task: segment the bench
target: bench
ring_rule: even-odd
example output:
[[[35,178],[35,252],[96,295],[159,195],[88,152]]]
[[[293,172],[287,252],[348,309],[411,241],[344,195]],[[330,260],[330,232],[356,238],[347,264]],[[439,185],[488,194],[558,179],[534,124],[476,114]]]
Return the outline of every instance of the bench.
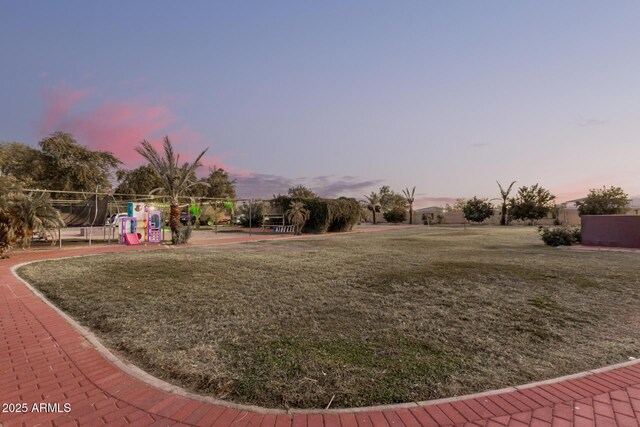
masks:
[[[272,232],[279,233],[294,233],[295,229],[294,225],[278,225],[276,226],[269,226]]]

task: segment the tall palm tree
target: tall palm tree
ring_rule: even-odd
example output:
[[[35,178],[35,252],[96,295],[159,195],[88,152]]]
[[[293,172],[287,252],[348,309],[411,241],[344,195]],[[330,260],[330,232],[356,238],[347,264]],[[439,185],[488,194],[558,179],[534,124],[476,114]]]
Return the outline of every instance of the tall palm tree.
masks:
[[[377,193],[373,192],[368,196],[364,196],[369,204],[368,207],[372,212],[373,218],[373,224],[376,224],[376,209],[379,209],[380,201],[380,197]]]
[[[34,234],[38,233],[51,236],[53,242],[55,239],[52,231],[59,227],[63,227],[64,223],[58,210],[53,207],[49,194],[45,193],[27,193],[18,195],[11,204],[9,208],[9,214],[11,218],[11,226],[14,230],[15,236],[22,236],[22,244],[23,248],[30,247]]]
[[[162,186],[158,190],[165,192],[170,197],[170,220],[169,222],[172,234],[172,243],[176,244],[180,242],[180,215],[179,198],[187,193],[190,187],[201,183],[197,182],[195,175],[195,171],[203,164],[200,161],[208,149],[203,150],[197,157],[193,163],[186,162],[182,164],[179,163],[179,154],[175,154],[172,145],[167,135],[165,136],[163,145],[164,151],[163,155],[159,154],[155,149],[147,140],[143,140],[140,147],[136,147],[135,151],[142,155],[156,171],[162,180]]]
[[[505,191],[500,183],[496,181],[499,187],[501,195],[502,200],[501,213],[500,225],[507,225],[507,214],[508,198],[513,186],[517,182],[515,181],[511,182],[511,183]]]
[[[286,213],[287,219],[294,225],[295,229],[295,234],[298,235],[302,234],[302,229],[309,217],[310,213],[304,206],[303,202],[295,201],[297,202],[292,202],[289,208]]]
[[[409,215],[410,217],[409,224],[412,224],[413,211],[412,207],[415,200],[414,196],[416,187],[414,186],[410,192],[408,187],[402,191],[409,206]]]

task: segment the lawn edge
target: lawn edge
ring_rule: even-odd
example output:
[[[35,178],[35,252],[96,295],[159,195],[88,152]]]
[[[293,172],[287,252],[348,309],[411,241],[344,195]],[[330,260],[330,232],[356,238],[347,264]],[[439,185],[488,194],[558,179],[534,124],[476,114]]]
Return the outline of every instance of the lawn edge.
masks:
[[[90,343],[92,347],[114,367],[129,376],[155,389],[171,394],[210,404],[228,408],[268,414],[287,414],[287,409],[268,408],[252,405],[240,404],[194,393],[152,375],[130,362],[120,358],[107,347],[102,342],[94,333],[59,308],[42,293],[17,274],[18,269],[27,265],[45,261],[78,258],[89,256],[101,255],[103,254],[88,254],[41,260],[31,261],[18,264],[10,268],[11,273],[45,304],[51,308],[79,333],[81,337]],[[97,387],[110,394],[108,390],[96,384]]]
[[[202,402],[228,408],[267,414],[333,414],[387,411],[429,406],[515,392],[544,385],[554,384],[569,380],[581,378],[633,365],[640,363],[640,359],[636,359],[550,379],[499,389],[470,394],[430,400],[394,404],[332,409],[310,408],[292,408],[286,409],[268,408],[255,405],[240,404],[194,393],[152,375],[135,365],[120,358],[107,348],[95,334],[59,308],[37,289],[24,279],[18,275],[17,270],[27,265],[45,261],[70,259],[102,255],[107,253],[96,253],[70,256],[66,256],[23,262],[10,267],[11,274],[24,285],[46,305],[51,308],[79,333],[82,337],[90,343],[96,351],[117,369],[151,387],[164,392]],[[207,246],[230,245],[256,242],[252,240],[245,242],[232,242],[196,246]],[[136,251],[150,250],[154,251],[167,249],[163,247],[156,248],[141,248]],[[197,245],[183,245],[171,249],[192,248]],[[105,388],[95,385],[108,393]]]

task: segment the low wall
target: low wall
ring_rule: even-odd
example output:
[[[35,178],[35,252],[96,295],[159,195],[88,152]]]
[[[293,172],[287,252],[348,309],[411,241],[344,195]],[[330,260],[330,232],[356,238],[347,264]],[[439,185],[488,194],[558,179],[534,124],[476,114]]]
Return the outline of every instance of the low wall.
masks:
[[[592,246],[623,247],[632,248],[640,248],[640,215],[586,215],[581,217],[581,239],[583,245]]]

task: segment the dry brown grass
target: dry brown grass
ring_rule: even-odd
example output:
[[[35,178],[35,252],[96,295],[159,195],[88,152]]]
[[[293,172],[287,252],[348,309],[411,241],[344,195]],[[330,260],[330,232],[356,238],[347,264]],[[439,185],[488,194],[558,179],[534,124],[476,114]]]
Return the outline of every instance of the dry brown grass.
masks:
[[[20,273],[71,315],[95,331],[106,343],[152,374],[196,391],[235,401],[274,407],[324,407],[334,395],[333,408],[423,400],[486,390],[554,377],[627,360],[640,354],[640,254],[605,252],[584,252],[544,247],[534,228],[426,228],[218,247],[115,254],[38,263],[23,268]]]

